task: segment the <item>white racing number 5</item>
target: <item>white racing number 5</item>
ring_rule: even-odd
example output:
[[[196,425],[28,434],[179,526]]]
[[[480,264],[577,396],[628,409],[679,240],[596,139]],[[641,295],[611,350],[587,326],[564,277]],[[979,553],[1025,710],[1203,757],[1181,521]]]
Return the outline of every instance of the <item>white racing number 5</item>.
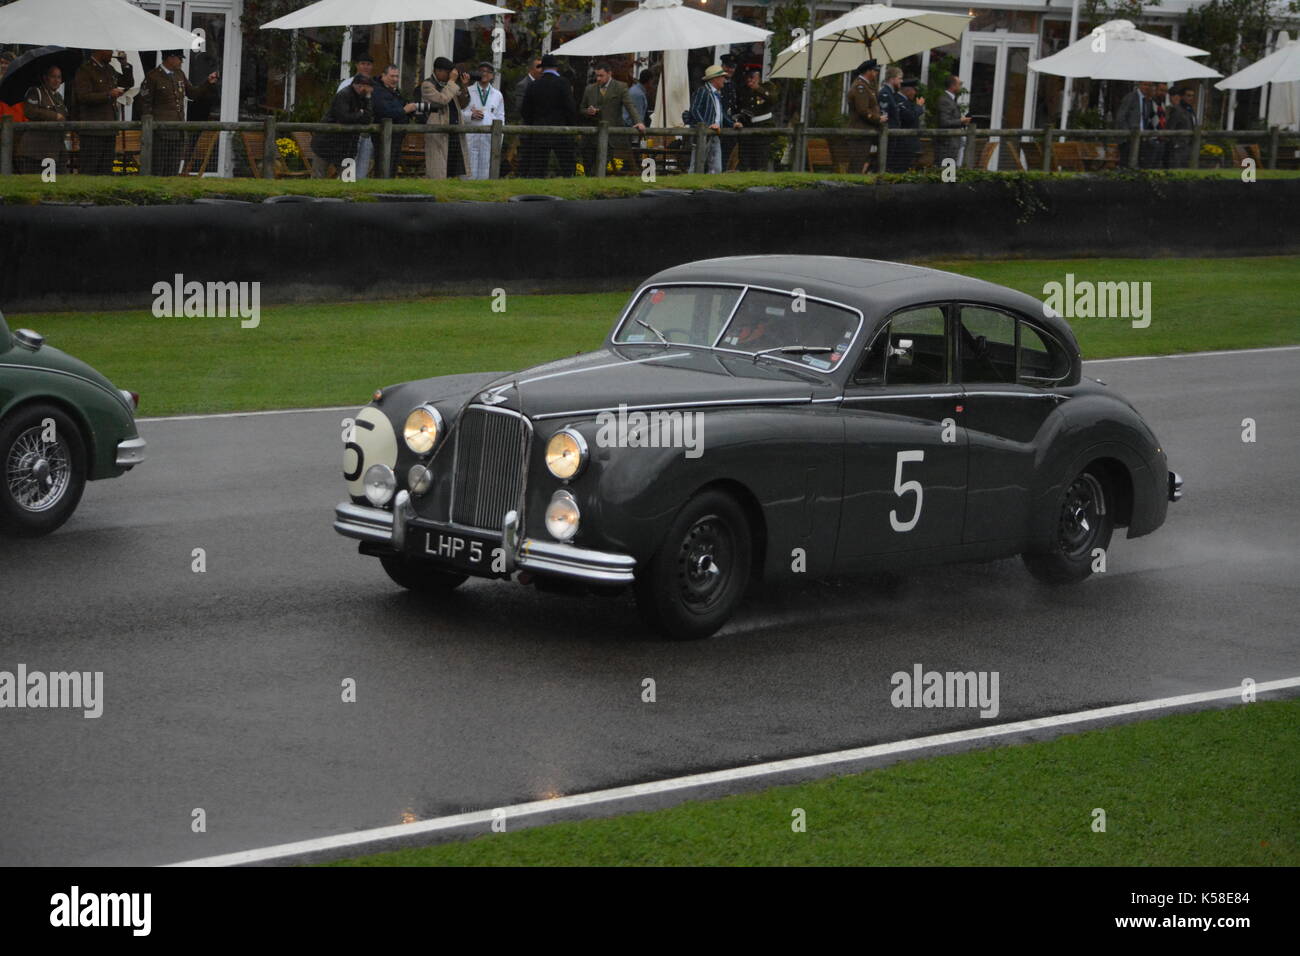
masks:
[[[903,481],[903,467],[906,462],[920,462],[924,460],[924,450],[910,450],[897,452],[894,492],[900,497],[912,491],[916,496],[915,511],[907,521],[900,520],[897,510],[891,510],[890,515],[891,526],[895,532],[909,532],[915,527],[921,514],[923,499],[923,489],[921,483],[916,480]]]

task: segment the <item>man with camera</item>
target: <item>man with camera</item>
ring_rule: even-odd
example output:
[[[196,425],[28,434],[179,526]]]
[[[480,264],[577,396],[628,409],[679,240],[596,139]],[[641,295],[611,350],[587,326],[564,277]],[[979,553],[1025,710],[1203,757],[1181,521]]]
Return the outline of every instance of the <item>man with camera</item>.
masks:
[[[434,62],[433,73],[421,86],[422,102],[428,105],[428,125],[442,125],[454,122],[452,111],[462,109],[469,105],[468,87],[470,82],[468,73],[458,71],[454,77],[454,63],[445,57],[437,57]],[[446,132],[425,134],[425,155],[426,177],[433,179],[446,179],[448,170],[449,136]]]
[[[119,101],[123,94],[134,85],[133,67],[126,61],[125,51],[94,50],[77,71],[74,80],[75,102],[77,109],[76,119],[80,121],[115,121],[119,119]],[[115,150],[116,134],[112,131],[101,133],[82,132],[79,136],[80,144],[79,169],[82,174],[105,175],[112,173]],[[120,71],[109,64],[110,58],[117,60]]]

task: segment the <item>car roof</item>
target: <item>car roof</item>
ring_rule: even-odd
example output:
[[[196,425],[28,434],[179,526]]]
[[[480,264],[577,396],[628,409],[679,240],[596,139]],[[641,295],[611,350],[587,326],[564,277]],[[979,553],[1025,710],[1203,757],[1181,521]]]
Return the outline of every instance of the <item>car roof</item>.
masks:
[[[1067,323],[1058,316],[1044,313],[1043,303],[1031,296],[991,282],[940,270],[902,263],[849,257],[800,255],[758,255],[701,260],[672,267],[654,275],[642,285],[673,282],[733,282],[784,289],[802,288],[807,296],[827,299],[860,309],[869,323],[898,309],[929,301],[966,300],[1003,306],[1030,315],[1075,344],[1074,336]]]

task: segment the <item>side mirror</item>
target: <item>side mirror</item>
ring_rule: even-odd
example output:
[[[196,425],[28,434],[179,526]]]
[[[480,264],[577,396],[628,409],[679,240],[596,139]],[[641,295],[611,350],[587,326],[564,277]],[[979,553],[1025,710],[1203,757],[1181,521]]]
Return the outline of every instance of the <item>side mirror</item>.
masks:
[[[897,367],[910,367],[913,363],[913,340],[909,339],[899,339],[896,346],[892,347],[889,352],[890,358]]]

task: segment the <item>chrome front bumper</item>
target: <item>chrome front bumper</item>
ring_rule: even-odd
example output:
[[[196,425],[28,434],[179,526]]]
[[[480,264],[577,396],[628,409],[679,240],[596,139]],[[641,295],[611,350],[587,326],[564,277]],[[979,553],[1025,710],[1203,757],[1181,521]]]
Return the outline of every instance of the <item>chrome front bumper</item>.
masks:
[[[144,439],[139,437],[119,442],[116,449],[116,466],[122,468],[130,468],[143,462],[146,457],[145,453],[146,443]]]
[[[518,569],[602,584],[631,584],[634,578],[635,559],[630,556],[580,548],[567,544],[524,538],[519,544],[514,563]],[[363,541],[392,547],[397,551],[402,550],[405,528],[394,534],[394,514],[387,510],[344,502],[337,505],[333,528],[339,534]],[[456,528],[448,526],[447,531],[456,532]]]
[[[1170,502],[1176,502],[1181,500],[1183,496],[1183,479],[1178,473],[1170,471],[1168,474],[1168,498]]]

